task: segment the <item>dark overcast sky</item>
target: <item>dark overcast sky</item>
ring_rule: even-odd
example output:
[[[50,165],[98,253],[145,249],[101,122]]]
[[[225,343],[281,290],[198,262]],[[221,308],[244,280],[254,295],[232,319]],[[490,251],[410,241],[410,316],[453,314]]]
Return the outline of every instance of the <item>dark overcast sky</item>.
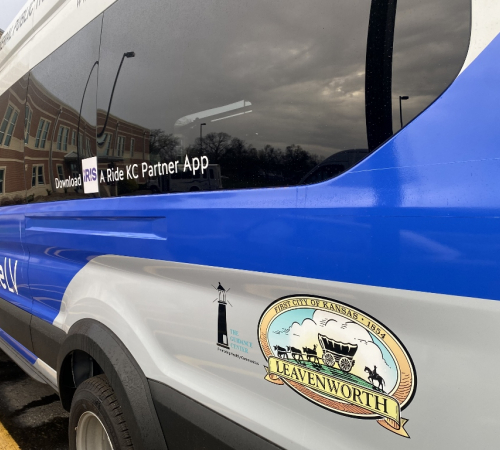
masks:
[[[147,1],[121,0],[105,14],[99,74],[98,108],[106,109],[118,66],[124,52],[135,51],[136,57],[124,61],[117,85],[111,113],[123,119],[151,129],[160,128],[169,133],[190,135],[191,142],[199,132],[198,124],[191,131],[174,129],[174,123],[183,116],[245,100],[252,103],[251,113],[215,122],[207,117],[204,132],[226,132],[260,148],[267,144],[283,148],[293,143],[324,157],[339,150],[353,148],[366,148],[364,105],[364,70],[370,2],[366,0],[335,1],[329,0],[255,0],[249,1],[217,0]],[[399,129],[398,95],[407,95],[411,98],[403,104],[406,123],[436,98],[450,83],[460,69],[466,55],[470,17],[470,0],[399,0],[396,24],[393,75],[393,112],[394,132]],[[83,90],[74,88],[75,75],[81,72],[82,84],[86,81],[85,67],[79,68],[77,60],[61,65],[62,79],[40,69],[36,78],[50,90],[58,90],[65,103],[79,105],[78,93]],[[81,54],[82,43],[75,44],[80,50],[71,50],[69,54]],[[84,63],[91,67],[92,58]]]

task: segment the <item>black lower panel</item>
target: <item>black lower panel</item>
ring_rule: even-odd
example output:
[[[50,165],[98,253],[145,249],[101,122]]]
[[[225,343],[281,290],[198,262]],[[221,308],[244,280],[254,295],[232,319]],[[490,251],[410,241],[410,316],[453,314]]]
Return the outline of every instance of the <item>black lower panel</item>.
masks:
[[[281,448],[199,403],[171,388],[161,383],[149,380],[152,396],[168,446],[169,450],[228,450],[232,449],[245,450],[277,450]]]
[[[33,344],[33,350],[34,354],[55,370],[57,370],[57,361],[59,350],[67,335],[64,331],[45,321],[33,315],[31,323],[31,332]]]
[[[30,331],[31,314],[5,300],[0,298],[0,328],[25,347],[31,351],[33,351]]]

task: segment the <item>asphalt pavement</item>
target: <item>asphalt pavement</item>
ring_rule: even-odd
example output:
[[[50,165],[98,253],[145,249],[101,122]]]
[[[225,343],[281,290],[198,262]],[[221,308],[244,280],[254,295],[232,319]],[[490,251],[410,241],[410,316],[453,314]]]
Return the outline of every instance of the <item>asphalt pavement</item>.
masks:
[[[0,450],[50,450],[68,450],[68,414],[62,407],[58,397],[51,388],[32,379],[26,374],[0,350]]]

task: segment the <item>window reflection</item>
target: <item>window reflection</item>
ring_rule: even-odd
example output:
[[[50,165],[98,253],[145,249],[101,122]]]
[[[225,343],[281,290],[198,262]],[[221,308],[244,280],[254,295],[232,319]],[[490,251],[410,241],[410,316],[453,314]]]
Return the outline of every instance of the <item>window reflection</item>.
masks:
[[[0,97],[0,206],[6,206],[24,203],[26,194],[24,177],[25,171],[23,148],[25,139],[24,128],[25,119],[24,118],[26,91],[28,82],[28,77],[23,77]],[[29,111],[27,115],[30,119]]]
[[[460,69],[467,48],[470,7],[468,0],[424,0],[417,5],[410,0],[354,0],[350,2],[289,0],[285,9],[281,3],[257,0],[243,4],[222,0],[210,0],[203,5],[207,14],[192,14],[200,8],[190,0],[182,1],[165,16],[163,3],[151,0],[138,4],[132,0],[122,0],[105,12],[99,74],[98,127],[103,133],[98,167],[104,174],[108,168],[123,170],[146,162],[147,169],[131,180],[106,181],[106,195],[162,193],[220,189],[254,188],[316,183],[337,176],[356,164],[399,129],[398,98],[411,97],[405,106],[405,118],[407,123],[443,91]],[[441,59],[442,72],[429,67],[428,60],[435,60],[438,54]],[[134,17],[141,17],[148,26],[148,33],[141,33],[141,24]],[[198,162],[203,166],[198,172],[190,167]],[[169,162],[182,172],[168,170]],[[423,77],[428,81],[424,87],[420,82]],[[130,130],[122,132],[122,123]]]
[[[83,191],[81,175],[81,159],[96,154],[96,97],[97,79],[96,60],[98,56],[99,35],[101,27],[101,19],[96,19],[33,69],[30,74],[25,105],[26,116],[24,120],[24,143],[26,202],[35,202],[90,198]],[[75,60],[74,55],[79,55]]]
[[[353,149],[351,150],[341,151],[327,158],[315,167],[300,180],[299,185],[318,183],[334,177],[346,171],[355,165],[363,159],[370,153],[368,149]]]
[[[183,0],[165,14],[165,3],[155,0],[121,0],[105,11],[101,39],[101,19],[96,19],[30,73],[0,97],[0,204],[86,198],[80,182],[82,159],[98,157],[99,193],[89,196],[108,196],[285,186],[316,183],[337,176],[359,162],[404,125],[410,121],[440,95],[457,74],[465,57],[469,36],[470,0],[383,0],[342,2],[327,0],[305,0],[234,2],[227,0],[206,0],[202,12],[193,0]]]

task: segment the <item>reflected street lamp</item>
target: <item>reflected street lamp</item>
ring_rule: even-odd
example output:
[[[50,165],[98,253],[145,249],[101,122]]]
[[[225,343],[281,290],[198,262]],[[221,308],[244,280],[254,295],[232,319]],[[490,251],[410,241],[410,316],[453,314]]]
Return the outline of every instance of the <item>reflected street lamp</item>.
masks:
[[[399,96],[399,100],[400,116],[400,120],[401,128],[403,128],[403,124],[402,109],[402,101],[404,100],[408,100],[409,98],[409,96]]]
[[[200,149],[201,153],[203,149],[202,138],[202,127],[206,125],[206,123],[201,123],[200,126]]]
[[[104,135],[109,117],[110,112],[113,99],[114,93],[118,79],[124,60],[130,58],[134,58],[135,56],[135,52],[131,51],[132,52],[125,52],[122,57],[119,67],[116,74],[111,94],[108,109],[103,127],[101,131],[97,134],[97,138],[99,139],[100,138]]]

